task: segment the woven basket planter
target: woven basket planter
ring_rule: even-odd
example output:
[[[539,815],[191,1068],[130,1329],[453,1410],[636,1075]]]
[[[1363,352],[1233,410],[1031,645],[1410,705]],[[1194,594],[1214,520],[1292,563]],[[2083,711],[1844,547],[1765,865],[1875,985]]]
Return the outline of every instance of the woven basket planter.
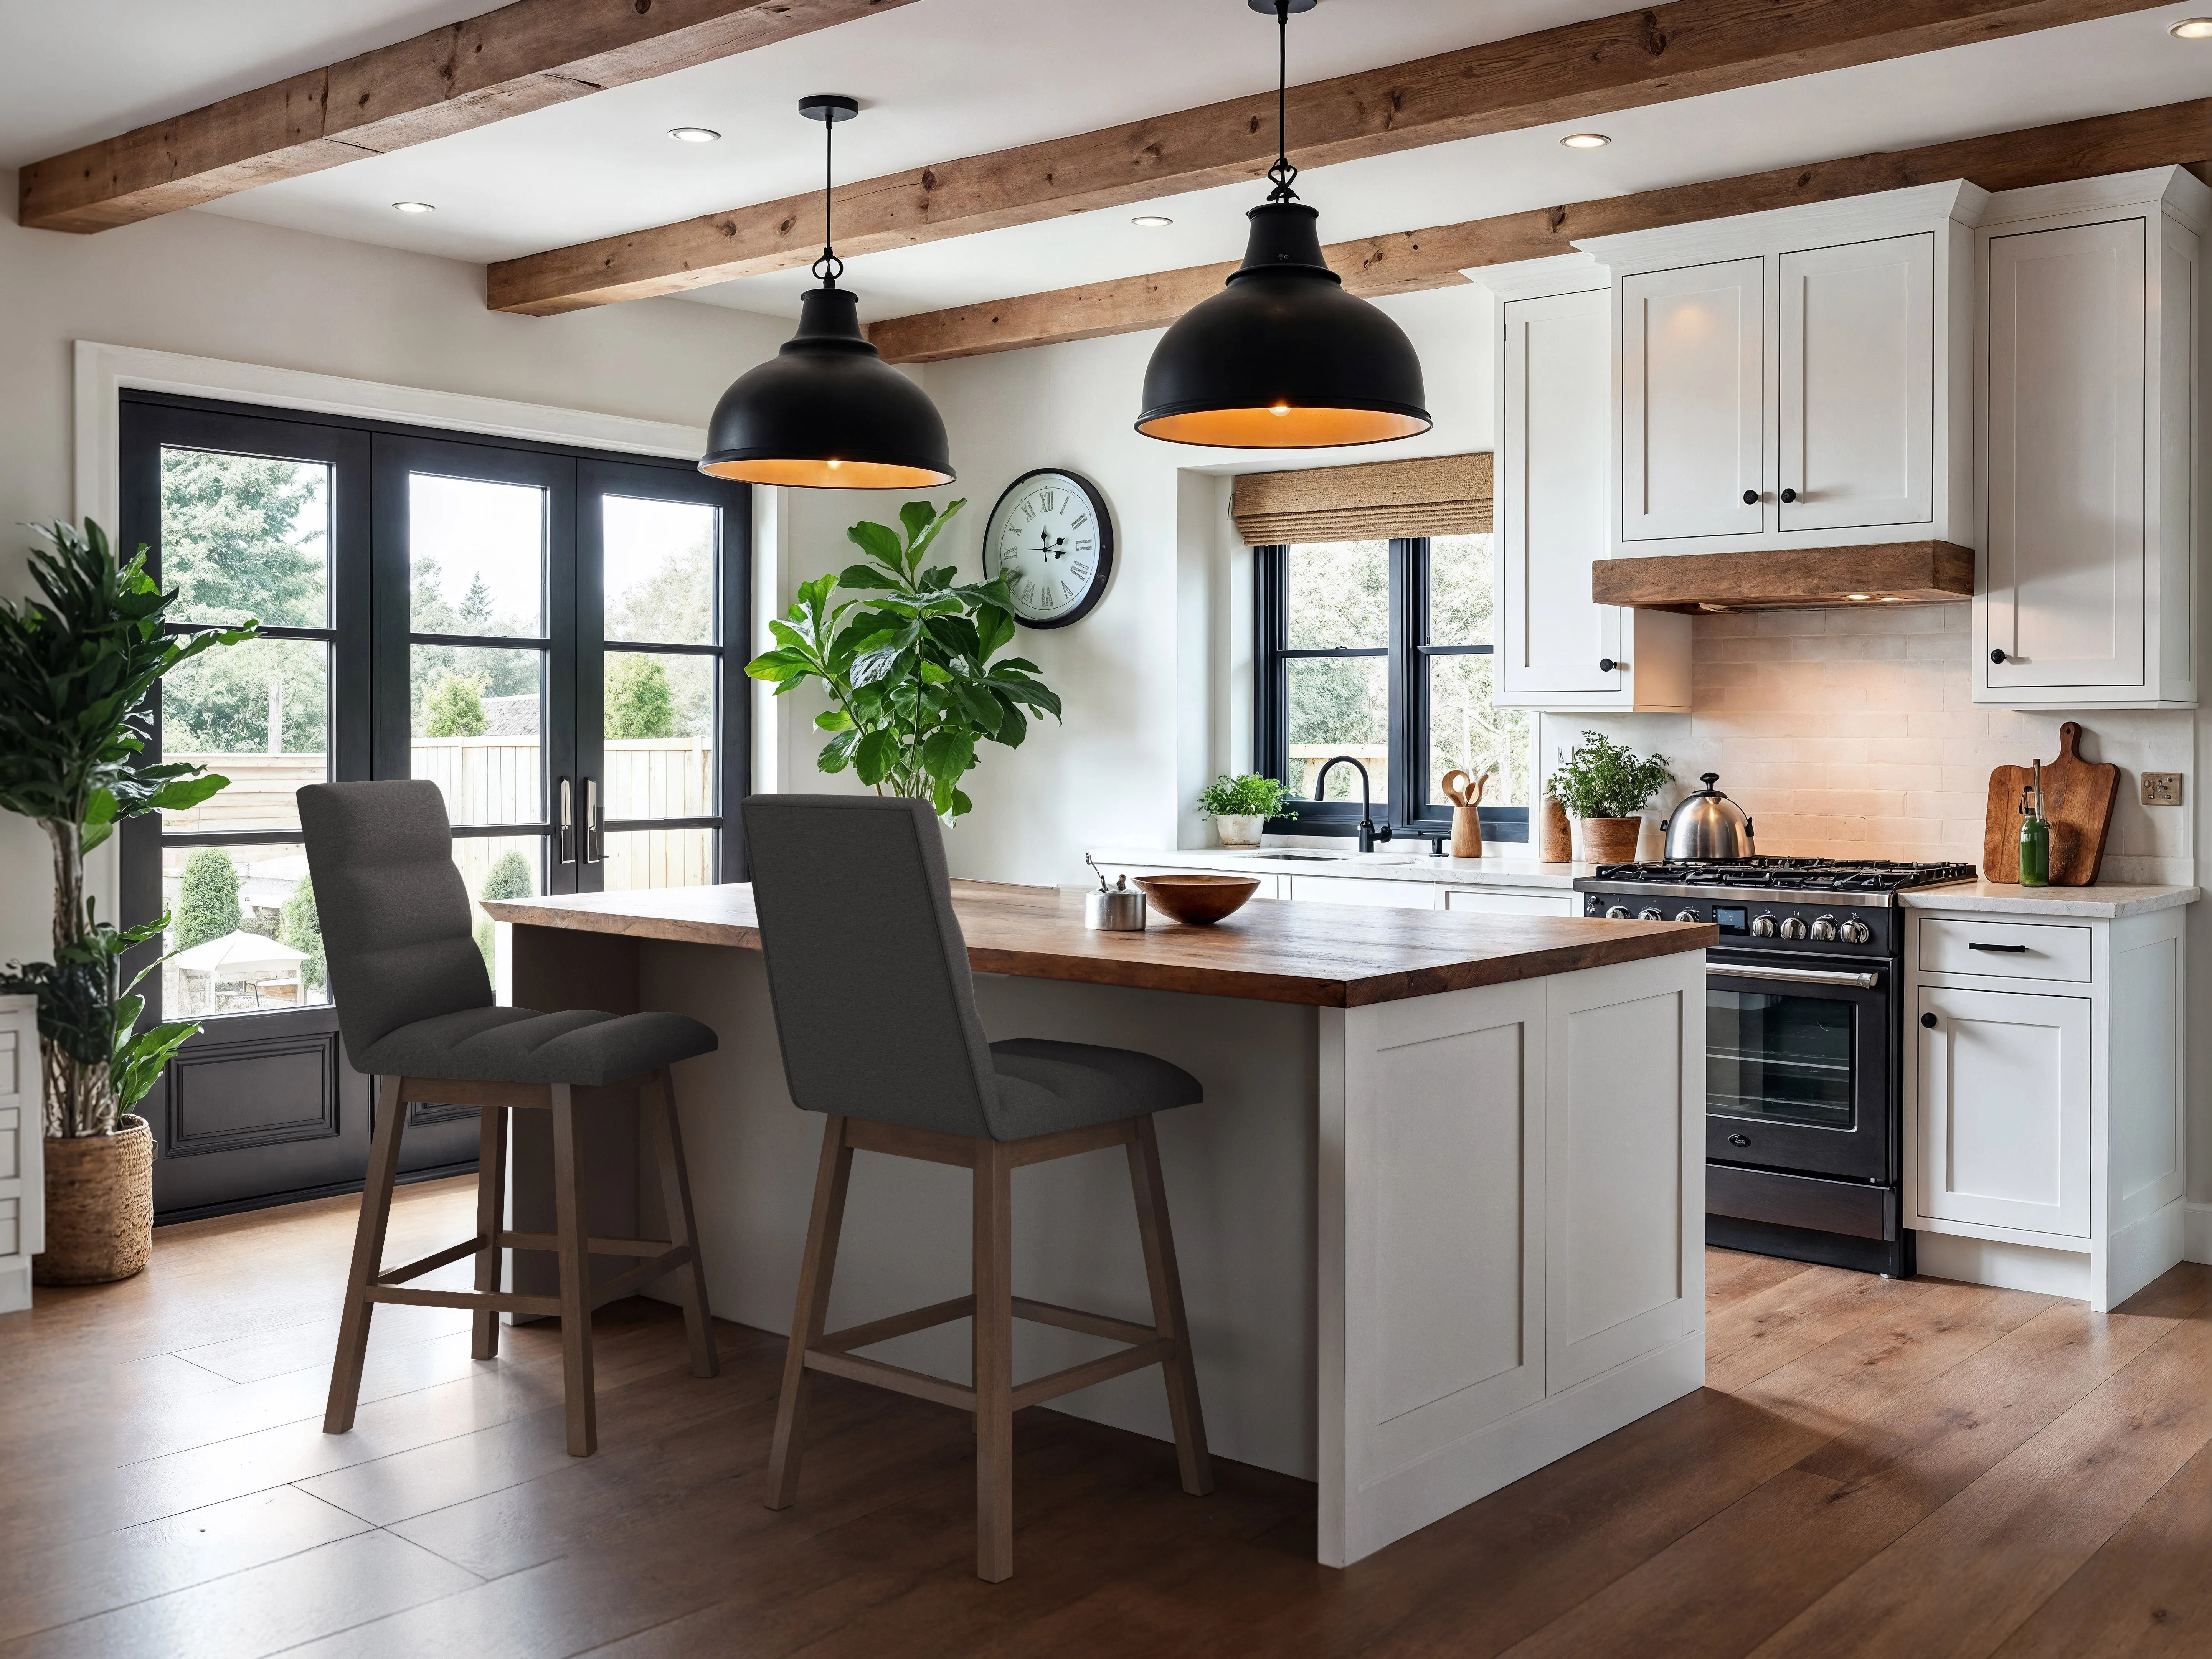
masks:
[[[125,1115],[112,1135],[46,1139],[44,1143],[46,1214],[46,1250],[33,1258],[33,1282],[44,1285],[76,1285],[105,1283],[131,1278],[144,1269],[150,1254],[152,1217],[151,1175],[153,1141],[149,1126],[142,1117]]]

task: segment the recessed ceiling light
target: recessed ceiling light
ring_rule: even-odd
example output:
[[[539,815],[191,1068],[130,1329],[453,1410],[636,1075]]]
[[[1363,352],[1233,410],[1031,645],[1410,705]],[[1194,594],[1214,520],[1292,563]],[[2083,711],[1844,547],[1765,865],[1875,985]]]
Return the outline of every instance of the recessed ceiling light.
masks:
[[[707,143],[717,141],[722,136],[719,131],[698,126],[678,126],[669,131],[669,137],[678,141],[691,143]]]
[[[1611,143],[1609,136],[1594,132],[1570,134],[1559,141],[1566,147],[1582,149],[1593,149],[1604,147]]]
[[[403,201],[392,204],[395,210],[406,214],[416,215],[426,214],[434,211],[434,204],[414,201]]]
[[[1174,222],[1170,217],[1159,215],[1139,215],[1131,220],[1133,225],[1146,228],[1170,227]]]
[[[2171,26],[2170,32],[2176,38],[2191,40],[2212,39],[2212,17],[2195,17],[2183,20]]]

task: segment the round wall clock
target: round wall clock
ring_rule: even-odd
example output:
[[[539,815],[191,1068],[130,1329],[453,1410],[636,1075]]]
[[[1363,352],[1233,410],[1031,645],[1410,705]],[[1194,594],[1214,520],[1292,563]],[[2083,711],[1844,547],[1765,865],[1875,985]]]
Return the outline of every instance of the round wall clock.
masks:
[[[1063,627],[1079,620],[1096,606],[1109,580],[1114,550],[1111,522],[1104,497],[1087,478],[1061,469],[1042,468],[1024,474],[1007,488],[993,510],[985,532],[983,562],[986,579],[1006,575],[1018,621],[1034,628]]]

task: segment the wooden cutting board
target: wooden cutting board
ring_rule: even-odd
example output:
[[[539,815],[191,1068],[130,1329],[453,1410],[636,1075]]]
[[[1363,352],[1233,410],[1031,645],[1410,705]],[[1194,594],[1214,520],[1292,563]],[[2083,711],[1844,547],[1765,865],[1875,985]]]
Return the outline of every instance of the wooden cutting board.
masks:
[[[2071,720],[2061,726],[2058,757],[2042,767],[2045,816],[2051,826],[2051,885],[2084,886],[2096,883],[2119,786],[2119,769],[2115,764],[2086,763],[2077,753],[2081,728]],[[2010,884],[2019,881],[2019,802],[2034,779],[2031,767],[2010,765],[1996,768],[1990,776],[1986,808],[1983,873],[1989,881]]]

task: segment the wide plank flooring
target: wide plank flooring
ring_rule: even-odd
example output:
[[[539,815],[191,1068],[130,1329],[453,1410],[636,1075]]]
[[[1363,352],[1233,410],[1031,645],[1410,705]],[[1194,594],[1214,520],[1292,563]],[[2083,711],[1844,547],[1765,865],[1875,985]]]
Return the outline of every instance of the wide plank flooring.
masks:
[[[1313,1563],[1314,1488],[1217,1459],[1218,1492],[1200,1500],[1180,1493],[1170,1447],[1041,1409],[1017,1417],[1017,1577],[995,1587],[972,1577],[972,1434],[963,1415],[827,1376],[817,1377],[801,1502],[779,1513],[758,1502],[784,1346],[779,1337],[723,1323],[720,1378],[692,1378],[674,1310],[634,1300],[599,1315],[599,1454],[565,1455],[556,1328],[512,1329],[499,1362],[471,1360],[465,1313],[404,1307],[378,1311],[356,1431],[325,1437],[320,1415],[356,1200],[342,1199],[162,1230],[149,1272],[125,1285],[40,1294],[33,1311],[0,1318],[0,1656],[246,1659],[273,1654],[471,1659],[708,1656],[1239,1656],[1679,1659],[2212,1655],[2212,1268],[2185,1264],[2109,1316],[2062,1298],[1926,1280],[1899,1283],[1730,1252],[1708,1252],[1709,1387],[1340,1574]],[[472,1182],[403,1188],[386,1259],[422,1254],[470,1231]]]

